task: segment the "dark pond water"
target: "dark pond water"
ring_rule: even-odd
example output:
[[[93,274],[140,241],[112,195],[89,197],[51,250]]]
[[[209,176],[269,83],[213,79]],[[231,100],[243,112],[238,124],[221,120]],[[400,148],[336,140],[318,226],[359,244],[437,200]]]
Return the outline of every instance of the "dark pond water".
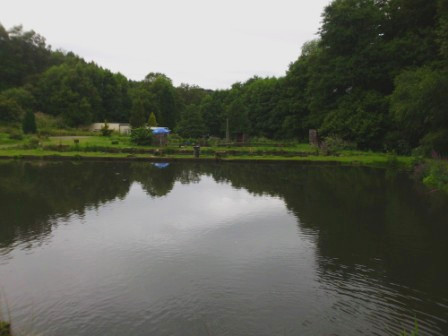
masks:
[[[12,321],[17,332],[49,336],[70,335],[325,335],[396,335],[404,328],[409,329],[416,318],[424,335],[448,335],[448,200],[444,195],[429,192],[405,174],[390,171],[351,167],[285,165],[277,164],[172,164],[167,166],[137,163],[82,163],[0,162],[0,283],[3,311],[9,306]]]

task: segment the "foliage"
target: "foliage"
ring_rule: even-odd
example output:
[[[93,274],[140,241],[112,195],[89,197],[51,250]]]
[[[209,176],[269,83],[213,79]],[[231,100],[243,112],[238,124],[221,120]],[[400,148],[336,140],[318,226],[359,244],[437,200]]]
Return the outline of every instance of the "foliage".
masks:
[[[5,90],[1,92],[1,95],[6,98],[14,101],[24,110],[35,110],[36,102],[34,97],[31,92],[27,89],[23,87],[18,88],[16,87],[17,88],[12,88]]]
[[[415,321],[415,324],[413,330],[411,330],[408,334],[408,332],[404,330],[404,331],[400,333],[400,336],[418,336],[419,334],[419,330],[417,321]]]
[[[105,121],[103,126],[100,131],[101,131],[102,136],[107,136],[107,137],[111,136],[111,135],[113,132],[113,130],[109,128],[109,124]]]
[[[151,127],[156,127],[158,126],[155,114],[153,113],[155,112],[151,112],[148,122],[148,126]]]
[[[12,122],[20,120],[23,114],[23,110],[17,102],[11,99],[7,98],[2,95],[0,95],[0,121],[7,122]]]
[[[343,140],[341,137],[337,136],[327,136],[322,143],[320,147],[320,150],[322,154],[327,155],[332,155],[339,154],[341,151],[346,150],[352,150],[356,149],[356,144]]]
[[[46,45],[45,38],[33,31],[24,31],[22,26],[16,26],[6,30],[0,23],[0,50],[3,50],[0,54],[0,64],[3,64],[0,68],[0,91],[15,87],[19,87],[25,84],[29,78],[41,73],[51,65],[55,65],[61,62],[60,53],[52,53],[50,48]]]
[[[11,326],[9,322],[0,321],[0,336],[11,336]]]
[[[34,149],[38,148],[38,147],[40,143],[39,139],[36,137],[32,137],[28,139],[27,139],[26,143],[23,146],[23,148],[28,149]]]
[[[33,112],[29,110],[25,113],[24,119],[23,117],[22,127],[23,133],[26,134],[32,133],[33,134],[37,132],[37,129],[35,117]]]
[[[23,134],[18,132],[11,132],[9,135],[9,139],[14,140],[22,140],[23,138]]]
[[[154,137],[153,136],[152,131],[147,128],[133,128],[131,132],[131,142],[136,145],[141,146],[150,146],[153,142]]]
[[[86,125],[94,121],[107,119],[119,122],[126,121],[128,118],[130,106],[129,99],[127,95],[127,81],[120,75],[113,75],[109,72],[101,69],[93,64],[87,64],[81,61],[71,63],[67,63],[50,68],[42,74],[34,89],[35,95],[38,102],[38,107],[40,111],[50,115],[56,116],[61,115],[68,126],[73,126]]]
[[[425,67],[414,70],[408,70],[403,72],[396,78],[395,83],[396,87],[391,97],[391,108],[392,114],[398,125],[401,125],[400,130],[401,138],[409,143],[412,148],[423,144],[429,151],[432,149],[448,154],[448,140],[446,136],[448,132],[448,116],[446,112],[446,107],[448,104],[448,72],[441,72]]]
[[[198,138],[203,137],[206,131],[205,124],[200,113],[196,107],[192,106],[182,114],[181,120],[179,122],[176,131],[178,134],[185,138]]]
[[[427,155],[433,151],[435,151],[440,154],[446,156],[448,155],[448,128],[442,128],[438,130],[432,130],[423,137],[420,142],[421,144],[420,148],[422,148],[424,153]]]
[[[178,130],[187,137],[212,136],[235,138],[241,134],[272,139],[306,140],[310,129],[318,129],[323,136],[335,136],[357,144],[360,149],[369,149],[408,154],[417,148],[428,155],[432,150],[448,156],[448,116],[446,112],[448,83],[448,6],[446,0],[334,0],[325,8],[317,39],[305,43],[298,58],[291,63],[285,76],[264,78],[254,77],[242,83],[235,83],[229,89],[211,91],[186,83],[174,88],[172,80],[163,73],[151,72],[141,81],[133,81],[87,62],[73,54],[52,51],[43,37],[33,31],[25,31],[19,26],[7,30],[0,25],[0,123],[13,123],[21,120],[25,111],[41,112],[58,121],[50,126],[40,127],[39,113],[37,120],[40,129],[46,132],[51,128],[78,127],[100,120],[119,122],[130,121],[134,128],[143,127],[147,121],[152,127],[156,124]]]
[[[133,103],[132,111],[131,109],[130,123],[133,128],[139,128],[144,126],[146,120],[145,116],[144,105],[142,100],[138,100]]]
[[[427,168],[423,182],[427,185],[433,188],[447,192],[448,192],[448,163],[439,159],[433,161],[429,163],[429,167]]]
[[[62,119],[59,117],[46,114],[40,112],[36,112],[35,115],[37,127],[39,130],[39,132],[60,129],[64,128],[64,124]]]

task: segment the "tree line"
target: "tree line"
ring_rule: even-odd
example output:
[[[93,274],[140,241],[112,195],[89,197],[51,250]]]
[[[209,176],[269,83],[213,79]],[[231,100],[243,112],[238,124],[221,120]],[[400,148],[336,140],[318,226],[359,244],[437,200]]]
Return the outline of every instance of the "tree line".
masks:
[[[322,136],[336,136],[356,144],[360,149],[393,150],[402,153],[409,153],[416,148],[426,153],[433,150],[448,155],[448,0],[334,0],[324,10],[318,38],[305,44],[298,59],[291,63],[284,76],[267,78],[254,77],[242,83],[235,83],[229,89],[212,91],[185,84],[175,87],[167,75],[151,72],[141,81],[132,81],[121,75],[87,62],[72,53],[51,50],[43,37],[32,31],[27,33],[20,26],[7,30],[0,26],[0,118],[3,122],[20,120],[26,110],[37,111],[60,118],[64,125],[75,127],[97,121],[130,122],[135,128],[147,123],[151,114],[155,115],[158,125],[169,127],[185,137],[217,136],[222,137],[239,134],[276,139],[307,139],[308,129],[318,129]]]

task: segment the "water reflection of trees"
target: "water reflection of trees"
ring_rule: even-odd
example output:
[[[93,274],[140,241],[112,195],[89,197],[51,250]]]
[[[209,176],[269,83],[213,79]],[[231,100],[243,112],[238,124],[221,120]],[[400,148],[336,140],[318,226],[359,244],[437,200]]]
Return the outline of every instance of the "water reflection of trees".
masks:
[[[128,177],[130,169],[129,165],[109,164],[107,167],[93,163],[74,163],[64,162],[58,163],[32,162],[10,162],[0,164],[0,247],[13,243],[19,237],[29,240],[51,232],[52,219],[56,217],[63,217],[75,213],[82,215],[87,207],[98,207],[99,205],[117,198],[125,198],[131,182]]]
[[[319,267],[317,271],[323,289],[328,288],[333,292],[346,293],[351,300],[337,303],[341,310],[360,310],[367,299],[377,303],[377,316],[383,315],[383,321],[391,321],[390,332],[396,335],[400,326],[390,315],[389,307],[394,307],[396,316],[409,318],[411,325],[416,312],[425,312],[424,321],[420,321],[422,328],[430,324],[441,326],[440,319],[446,316],[448,269],[448,245],[445,240],[448,235],[448,199],[444,195],[427,193],[405,175],[384,170],[353,167],[278,165],[239,165],[235,167],[224,165],[213,169],[211,174],[216,180],[227,181],[237,188],[243,188],[255,194],[267,194],[283,198],[289,210],[293,212],[299,220],[298,226],[302,230],[313,231],[316,243],[316,259]],[[385,332],[383,324],[381,332]]]
[[[171,192],[176,181],[178,181],[183,184],[196,183],[200,181],[201,171],[190,165],[186,167],[180,164],[174,165],[170,165],[165,168],[161,169],[152,165],[137,163],[133,163],[131,166],[131,178],[132,180],[140,183],[147,194],[153,197],[161,197],[165,196]]]
[[[321,270],[331,272],[337,268],[345,278],[352,276],[359,265],[372,269],[378,269],[378,260],[382,262],[381,266],[388,277],[388,281],[396,281],[414,288],[416,284],[427,284],[426,290],[436,293],[444,292],[448,295],[446,283],[440,279],[448,280],[448,264],[445,260],[448,255],[448,245],[445,240],[448,235],[448,217],[446,213],[448,199],[443,195],[429,194],[424,190],[418,190],[418,185],[412,182],[406,174],[391,174],[385,170],[354,167],[279,165],[225,165],[204,167],[204,172],[210,174],[218,181],[227,181],[237,188],[243,188],[255,194],[267,194],[283,198],[289,210],[293,212],[299,220],[301,228],[315,231]],[[330,262],[338,259],[337,263]]]
[[[301,228],[313,230],[317,233],[317,246],[322,260],[339,259],[344,266],[348,277],[351,273],[350,269],[362,261],[364,265],[374,267],[377,259],[389,260],[389,273],[400,280],[434,278],[441,275],[448,279],[448,267],[433,269],[434,264],[425,262],[428,258],[448,257],[448,249],[445,243],[448,227],[446,212],[446,199],[415,191],[415,185],[403,174],[388,174],[384,171],[357,167],[314,166],[283,164],[267,164],[177,163],[161,169],[146,163],[92,162],[75,163],[71,162],[2,162],[0,168],[0,244],[4,246],[12,243],[23,234],[36,237],[51,231],[51,218],[77,213],[81,214],[89,207],[95,207],[118,198],[124,198],[133,182],[138,182],[151,197],[161,197],[171,193],[176,182],[187,184],[199,182],[202,175],[211,176],[215,181],[229,183],[235,188],[243,188],[256,195],[266,194],[283,198],[290,211],[299,218]],[[389,256],[404,254],[410,257],[403,260],[395,260]],[[336,267],[331,262],[322,267]],[[419,268],[419,272],[411,273],[413,268]]]
[[[336,286],[358,281],[355,277],[360,275],[360,265],[367,274],[366,279],[380,288],[394,283],[426,293],[428,300],[448,297],[448,264],[445,259],[448,255],[448,217],[446,213],[448,202],[447,197],[422,191],[404,174],[391,174],[386,171],[356,167],[314,166],[284,164],[188,163],[175,163],[161,170],[148,163],[74,162],[2,162],[0,168],[0,247],[10,246],[17,240],[41,238],[51,232],[54,218],[74,213],[83,214],[85,210],[126,196],[132,183],[138,182],[151,198],[166,196],[172,191],[176,182],[186,184],[199,182],[202,176],[208,176],[219,182],[228,183],[237,189],[244,189],[255,195],[269,195],[283,198],[288,209],[298,218],[299,229],[315,232],[316,250],[320,281],[325,285]],[[425,301],[420,303],[418,309],[428,312],[439,309]],[[440,311],[435,311],[434,316],[440,316]]]

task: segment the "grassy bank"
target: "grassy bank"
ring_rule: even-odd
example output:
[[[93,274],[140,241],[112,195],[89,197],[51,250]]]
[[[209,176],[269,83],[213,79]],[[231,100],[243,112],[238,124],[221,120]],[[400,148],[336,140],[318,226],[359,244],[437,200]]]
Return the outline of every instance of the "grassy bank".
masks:
[[[198,160],[245,161],[263,162],[267,161],[317,163],[321,164],[325,163],[351,165],[359,165],[385,167],[394,166],[410,169],[413,165],[413,158],[402,156],[393,156],[388,154],[350,150],[342,150],[330,155],[321,155],[316,148],[306,144],[264,144],[236,146],[202,146],[199,160],[194,158],[192,146],[179,143],[172,143],[165,147],[145,146],[136,146],[131,143],[129,137],[116,135],[111,137],[95,136],[68,136],[39,138],[31,136],[26,136],[20,139],[12,139],[6,134],[0,134],[0,158],[56,159],[74,159],[143,160],[164,161],[177,160]]]
[[[440,190],[448,194],[448,161],[439,159],[437,160],[428,160],[422,169],[423,169],[423,180],[424,184],[431,188],[436,190]]]
[[[382,167],[390,167],[391,165],[406,169],[411,169],[413,160],[411,157],[396,157],[385,154],[369,153],[344,153],[337,156],[322,156],[311,154],[306,156],[280,155],[234,154],[221,157],[212,152],[201,154],[200,158],[196,159],[192,153],[175,153],[171,154],[161,153],[133,153],[119,152],[115,153],[96,151],[67,151],[47,150],[40,148],[31,149],[9,148],[4,148],[0,150],[0,158],[6,159],[10,158],[19,159],[77,159],[81,160],[96,159],[102,159],[162,161],[194,160],[203,161],[217,160],[229,162],[244,162],[248,161],[259,162],[298,162],[307,163],[356,165]]]
[[[390,168],[395,168],[418,171],[418,178],[433,190],[442,190],[448,193],[448,165],[446,161],[440,160],[418,160],[410,156],[398,156],[382,153],[353,150],[340,150],[333,152],[329,155],[324,155],[314,147],[307,144],[290,143],[286,144],[271,143],[252,145],[240,145],[236,146],[226,145],[202,146],[200,158],[194,158],[193,145],[185,145],[179,142],[162,147],[150,146],[136,146],[132,144],[127,136],[114,135],[110,137],[97,136],[71,136],[45,137],[25,136],[21,138],[15,139],[4,133],[0,133],[0,159],[58,160],[113,160],[156,161],[178,161],[183,160],[198,161],[253,162],[286,162],[308,164],[327,164],[350,165]]]

